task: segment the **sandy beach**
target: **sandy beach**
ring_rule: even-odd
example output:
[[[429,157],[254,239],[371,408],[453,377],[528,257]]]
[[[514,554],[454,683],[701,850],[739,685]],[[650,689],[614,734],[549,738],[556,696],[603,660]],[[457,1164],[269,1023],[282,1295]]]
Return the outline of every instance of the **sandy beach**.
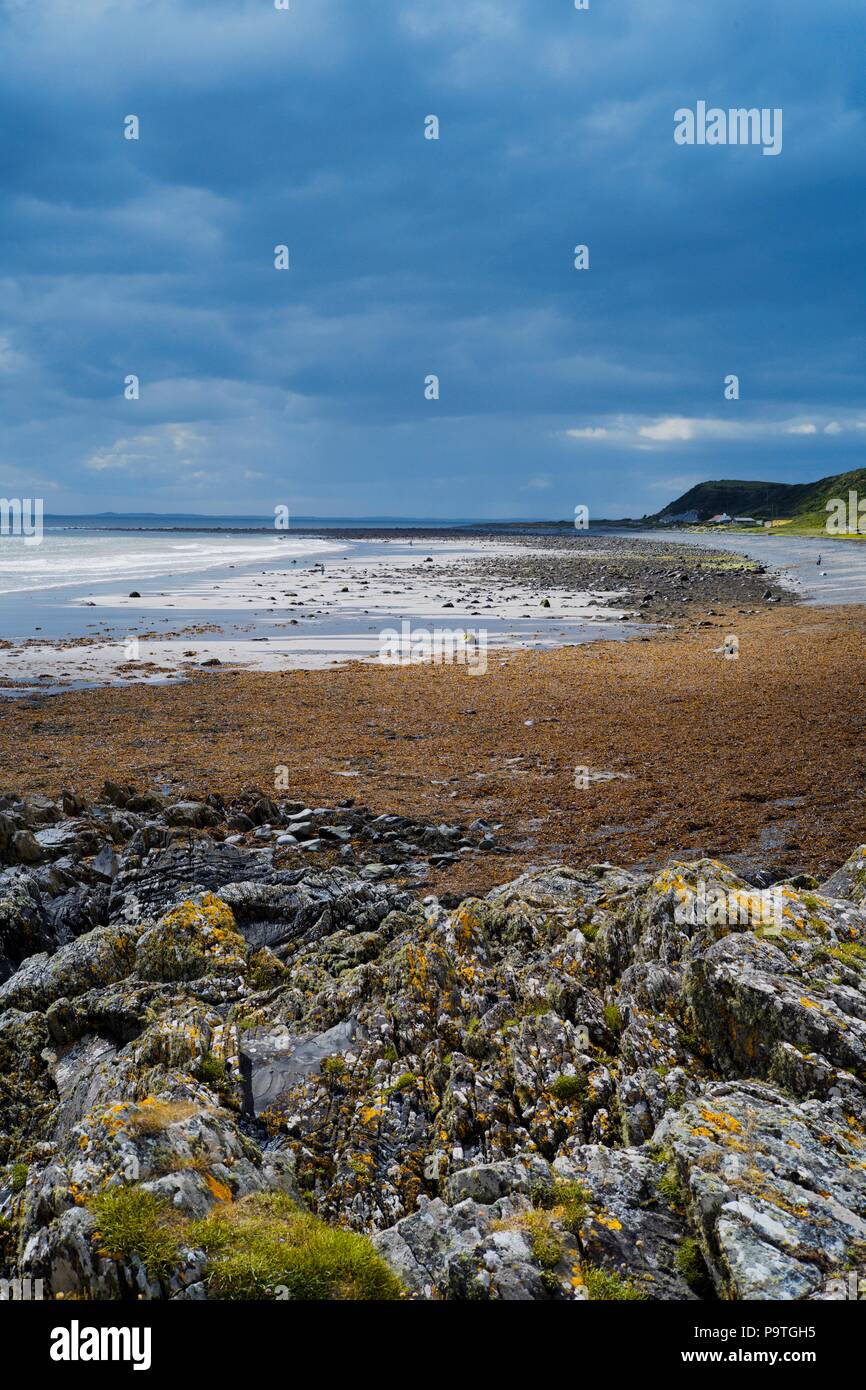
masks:
[[[322,556],[289,561],[278,569],[247,566],[223,577],[206,576],[191,582],[176,577],[134,593],[104,587],[92,598],[76,597],[69,606],[96,615],[87,634],[48,642],[34,639],[0,650],[0,675],[14,681],[48,676],[59,685],[79,681],[173,679],[188,669],[211,662],[260,670],[327,667],[352,659],[378,660],[383,634],[408,619],[416,627],[484,630],[486,639],[497,645],[552,645],[567,640],[590,640],[605,628],[623,623],[622,594],[599,589],[579,591],[553,583],[540,595],[536,585],[519,576],[508,593],[473,566],[484,556],[526,558],[526,548],[481,541],[473,543],[436,540],[410,550],[409,546],[381,543],[371,557],[364,543],[356,543],[337,560],[332,542]],[[112,627],[110,641],[100,629]]]
[[[381,661],[398,633],[397,660],[414,659],[411,636],[424,634],[453,649],[547,648],[634,636],[642,625],[670,626],[692,612],[732,603],[792,602],[796,588],[761,559],[655,537],[595,535],[497,537],[478,532],[338,537],[329,533],[279,544],[265,533],[247,541],[246,553],[232,536],[196,538],[209,567],[189,574],[197,545],[154,538],[154,552],[130,557],[128,586],[94,578],[90,584],[58,583],[56,574],[43,587],[0,595],[0,693],[37,687],[52,690],[103,683],[131,684],[172,681],[205,665],[271,671],[333,667],[352,660]],[[46,537],[49,568],[59,541]],[[274,555],[280,564],[262,564],[261,554]],[[136,579],[136,563],[150,578]],[[169,573],[151,573],[162,564]]]
[[[440,878],[448,890],[484,891],[508,874],[540,861],[656,863],[670,857],[726,856],[745,871],[818,872],[828,869],[861,833],[859,677],[865,606],[813,606],[821,593],[811,575],[770,566],[777,549],[752,542],[749,556],[714,544],[685,544],[657,536],[470,536],[436,533],[298,539],[278,568],[251,563],[152,580],[131,593],[111,581],[63,595],[61,618],[75,635],[4,642],[0,655],[4,700],[0,742],[8,788],[57,794],[65,787],[90,796],[118,776],[146,791],[232,796],[251,786],[320,806],[350,799],[377,812],[496,826],[503,857],[447,865]],[[385,656],[383,634],[449,634],[452,650],[419,653],[410,643]],[[820,746],[832,738],[832,777]]]

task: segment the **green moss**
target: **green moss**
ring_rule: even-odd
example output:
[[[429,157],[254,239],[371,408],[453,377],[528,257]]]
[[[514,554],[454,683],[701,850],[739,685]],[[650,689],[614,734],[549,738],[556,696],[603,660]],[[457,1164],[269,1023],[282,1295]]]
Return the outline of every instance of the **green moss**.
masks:
[[[210,1086],[218,1092],[228,1088],[229,1084],[225,1061],[209,1052],[202,1057],[195,1072],[197,1079]]]
[[[418,1086],[418,1078],[414,1073],[407,1072],[400,1076],[393,1085],[386,1089],[386,1095],[405,1090],[413,1089]]]
[[[557,1099],[564,1102],[580,1101],[586,1096],[587,1084],[585,1078],[572,1075],[561,1075],[552,1082],[549,1088],[550,1093]]]
[[[29,1170],[28,1165],[22,1162],[13,1164],[11,1175],[11,1188],[14,1195],[21,1192],[25,1187]]]
[[[494,1222],[492,1230],[521,1231],[528,1240],[534,1261],[538,1265],[544,1285],[551,1292],[557,1291],[560,1282],[555,1273],[563,1258],[565,1247],[561,1233],[554,1224],[558,1215],[557,1210],[536,1209],[525,1211],[506,1219]]]
[[[525,1225],[534,1259],[543,1271],[553,1271],[562,1259],[564,1249],[562,1241],[543,1212],[535,1212],[526,1215]]]
[[[261,1027],[266,1020],[264,1014],[254,1011],[240,1009],[235,1015],[233,1021],[239,1033],[250,1031],[256,1028]]]
[[[574,1181],[559,1181],[550,1186],[538,1186],[532,1189],[531,1198],[534,1206],[552,1212],[567,1230],[575,1236],[579,1234],[580,1227],[586,1216],[588,1208],[589,1194],[580,1184]]]
[[[283,1295],[294,1300],[393,1300],[402,1297],[402,1287],[364,1236],[330,1227],[280,1194],[257,1194],[230,1205],[224,1205],[204,1220],[190,1225],[189,1241],[207,1252],[209,1285],[218,1298],[247,1300]]]
[[[268,948],[264,947],[253,953],[249,959],[248,985],[256,992],[265,991],[280,983],[287,973],[287,969],[275,954]]]
[[[866,1265],[866,1241],[852,1241],[846,1249],[845,1262],[846,1269],[860,1269]]]
[[[704,1257],[698,1242],[694,1238],[688,1237],[682,1241],[677,1251],[675,1259],[676,1267],[689,1287],[700,1297],[706,1299],[713,1295],[714,1289]]]
[[[331,1078],[336,1079],[346,1074],[347,1070],[345,1058],[339,1054],[323,1059],[320,1069],[323,1075]]]
[[[676,1167],[673,1162],[669,1162],[662,1177],[658,1180],[657,1189],[660,1196],[673,1208],[677,1210],[682,1210],[684,1206],[684,1197],[680,1180]]]
[[[830,956],[855,969],[861,969],[866,962],[866,947],[856,942],[845,942],[829,951]]]
[[[173,909],[138,939],[135,956],[135,972],[138,978],[153,981],[178,982],[197,979],[207,974],[238,975],[246,972],[248,948],[243,936],[237,930],[232,912],[224,902],[212,893],[204,893],[200,903],[188,901]]]
[[[160,1278],[177,1266],[182,1225],[181,1219],[165,1200],[132,1184],[109,1189],[89,1200],[88,1206],[98,1222],[94,1237],[101,1251],[110,1257],[119,1260],[140,1259],[151,1277]]]
[[[597,1267],[585,1266],[582,1272],[590,1301],[642,1301],[647,1299],[647,1294],[630,1282]]]
[[[604,1017],[606,1026],[611,1033],[618,1037],[622,1033],[623,1027],[623,1022],[621,1013],[618,1007],[613,1004],[605,1006],[604,1013]]]
[[[819,914],[822,910],[827,908],[827,900],[818,897],[813,893],[800,891],[800,897],[802,902],[811,913],[815,914]]]
[[[12,1263],[16,1257],[18,1241],[18,1226],[12,1219],[0,1215],[0,1269]]]
[[[699,1060],[706,1061],[711,1055],[707,1042],[703,1037],[691,1028],[683,1026],[678,1029],[678,1037],[680,1044],[686,1051]]]

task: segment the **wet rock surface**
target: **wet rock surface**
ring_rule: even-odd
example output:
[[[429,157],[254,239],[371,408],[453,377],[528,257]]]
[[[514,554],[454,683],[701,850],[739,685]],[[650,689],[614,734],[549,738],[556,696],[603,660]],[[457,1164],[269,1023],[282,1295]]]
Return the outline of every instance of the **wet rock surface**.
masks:
[[[641,621],[668,621],[716,605],[777,603],[790,606],[797,599],[764,565],[734,552],[726,552],[696,545],[679,545],[662,540],[595,534],[583,536],[579,533],[560,536],[526,537],[525,543],[534,553],[481,560],[474,573],[489,583],[534,586],[541,590],[561,585],[598,594],[611,590],[622,595],[622,606]]]
[[[353,806],[315,808],[250,792],[235,803],[177,801],[111,783],[97,801],[3,798],[0,876],[0,1277],[40,1277],[54,1297],[196,1298],[221,1296],[212,1224],[282,1212],[283,1201],[346,1233],[357,1233],[413,1299],[830,1299],[866,1261],[866,904],[862,901],[863,847],[822,886],[781,883],[759,890],[713,859],[641,874],[609,865],[539,868],[481,897],[452,902],[423,894],[425,856],[484,852],[485,827],[427,826]],[[286,864],[284,836],[326,838],[342,859]],[[110,1224],[118,1194],[134,1203],[137,1226]],[[39,857],[23,862],[14,836],[22,829],[35,836]]]

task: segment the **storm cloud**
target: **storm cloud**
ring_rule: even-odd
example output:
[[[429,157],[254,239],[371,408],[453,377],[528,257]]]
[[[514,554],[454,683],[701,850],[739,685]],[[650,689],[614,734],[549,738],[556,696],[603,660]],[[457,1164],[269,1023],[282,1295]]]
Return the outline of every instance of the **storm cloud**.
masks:
[[[262,0],[8,0],[0,5],[0,162],[4,194],[0,216],[0,494],[44,495],[47,510],[270,512],[277,503],[314,515],[567,516],[583,503],[596,515],[642,515],[704,477],[812,478],[864,463],[864,101],[862,1],[702,0],[593,1],[581,12],[565,0],[292,0],[287,11]],[[699,104],[784,112],[784,146],[774,159],[753,145],[678,145],[674,113]],[[290,270],[274,269],[275,246],[289,247]],[[589,269],[575,270],[576,246],[588,246]],[[424,138],[427,116],[439,118],[439,140]],[[425,399],[424,381],[439,377],[439,400]],[[124,381],[139,378],[139,400],[125,399]],[[124,120],[138,117],[139,139],[125,139]],[[739,399],[724,399],[729,376],[739,377]]]

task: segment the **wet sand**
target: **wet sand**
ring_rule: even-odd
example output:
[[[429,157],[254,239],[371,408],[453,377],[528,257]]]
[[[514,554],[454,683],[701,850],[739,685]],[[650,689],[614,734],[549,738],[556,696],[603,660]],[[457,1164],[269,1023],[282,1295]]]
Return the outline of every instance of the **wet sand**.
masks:
[[[481,535],[455,537],[453,533],[398,541],[383,537],[347,542],[349,553],[287,560],[281,568],[232,566],[224,572],[177,576],[124,591],[114,583],[89,586],[80,592],[8,595],[0,608],[0,694],[12,684],[41,682],[53,688],[100,682],[144,683],[177,679],[207,664],[271,671],[332,666],[351,659],[380,660],[386,634],[402,633],[404,623],[423,634],[451,635],[452,646],[469,637],[485,651],[516,647],[547,647],[633,635],[638,624],[676,624],[690,613],[733,604],[753,609],[767,601],[792,604],[794,594],[766,566],[744,556],[693,545],[674,545],[668,540],[594,534],[504,539]],[[25,640],[2,639],[25,615]]]

